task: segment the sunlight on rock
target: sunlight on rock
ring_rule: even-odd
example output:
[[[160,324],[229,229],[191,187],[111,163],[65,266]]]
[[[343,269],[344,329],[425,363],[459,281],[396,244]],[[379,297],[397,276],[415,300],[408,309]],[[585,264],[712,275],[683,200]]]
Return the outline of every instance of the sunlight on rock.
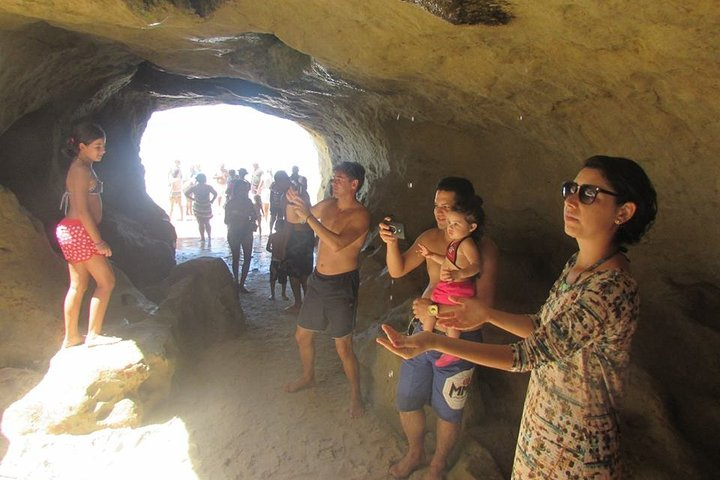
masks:
[[[194,479],[199,478],[194,471],[189,436],[184,422],[177,417],[165,423],[133,429],[129,428],[101,430],[88,435],[49,435],[39,434],[24,436],[13,440],[0,468],[0,478],[46,479],[55,478],[79,479],[100,478],[121,479],[164,478],[176,480]]]

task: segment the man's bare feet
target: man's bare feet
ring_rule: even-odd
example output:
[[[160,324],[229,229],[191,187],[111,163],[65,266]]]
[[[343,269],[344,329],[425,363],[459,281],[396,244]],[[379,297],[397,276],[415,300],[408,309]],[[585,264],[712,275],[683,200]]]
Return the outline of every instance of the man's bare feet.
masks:
[[[408,452],[401,460],[390,466],[389,473],[394,479],[404,479],[408,477],[417,469],[424,465],[425,461],[424,454],[415,455]]]
[[[289,300],[289,297],[287,295],[283,294],[282,297],[283,300]]]
[[[239,285],[238,287],[238,291],[241,293],[252,293],[247,288],[242,285]]]
[[[284,388],[285,392],[290,393],[295,393],[299,391],[304,389],[313,387],[315,384],[314,379],[308,379],[302,377],[292,382],[285,384]]]
[[[425,473],[424,472],[423,480],[443,480],[445,477],[445,467],[436,467],[431,463]]]
[[[61,348],[63,349],[81,345],[83,344],[85,340],[82,336],[78,336],[78,337],[69,338],[65,338],[62,344]]]
[[[89,347],[108,345],[118,343],[122,341],[122,338],[112,336],[98,335],[88,335],[85,339],[85,345]]]
[[[275,296],[272,296],[272,295],[268,297],[268,300],[272,300],[273,302],[275,300]]]

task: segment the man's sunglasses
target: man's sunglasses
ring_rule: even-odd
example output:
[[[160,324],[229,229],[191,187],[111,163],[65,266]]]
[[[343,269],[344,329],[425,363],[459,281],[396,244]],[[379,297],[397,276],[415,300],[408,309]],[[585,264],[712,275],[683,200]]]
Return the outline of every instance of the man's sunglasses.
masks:
[[[566,199],[573,195],[578,194],[579,201],[584,204],[589,205],[595,201],[599,192],[614,196],[619,196],[617,193],[603,189],[597,186],[587,184],[579,185],[572,181],[567,181],[562,184],[561,189],[562,197]]]

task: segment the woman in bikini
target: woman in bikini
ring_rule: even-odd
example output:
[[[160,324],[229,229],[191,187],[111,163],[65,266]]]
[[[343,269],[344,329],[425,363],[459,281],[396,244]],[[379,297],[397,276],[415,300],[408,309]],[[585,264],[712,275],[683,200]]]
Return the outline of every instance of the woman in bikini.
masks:
[[[94,163],[101,161],[105,151],[106,134],[97,124],[83,123],[75,127],[67,141],[63,152],[72,159],[66,178],[66,189],[61,204],[66,216],[57,226],[56,233],[58,243],[68,264],[70,284],[64,303],[65,335],[62,347],[66,348],[84,343],[89,346],[114,343],[121,339],[101,335],[102,327],[110,296],[115,284],[115,276],[107,258],[113,255],[110,246],[102,239],[98,226],[102,217],[102,184],[92,168]],[[95,281],[96,287],[90,300],[88,332],[84,340],[78,330],[79,313],[84,294],[87,290],[90,276]]]

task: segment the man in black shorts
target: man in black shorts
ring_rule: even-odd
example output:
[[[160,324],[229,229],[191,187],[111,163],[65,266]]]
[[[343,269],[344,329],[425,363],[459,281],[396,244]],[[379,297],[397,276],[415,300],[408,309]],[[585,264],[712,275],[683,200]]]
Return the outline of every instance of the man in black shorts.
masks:
[[[285,390],[291,393],[314,385],[314,333],[327,330],[335,340],[336,348],[351,386],[350,417],[360,417],[364,412],[360,391],[359,366],[353,350],[352,335],[354,327],[359,282],[358,256],[369,230],[370,216],[366,208],[355,198],[364,181],[364,168],[356,162],[342,162],[333,168],[332,190],[333,196],[311,207],[308,203],[292,189],[288,191],[287,199],[294,213],[313,230],[319,238],[316,268],[309,278],[307,292],[300,312],[295,336],[298,343],[303,370],[301,377],[285,385]]]

